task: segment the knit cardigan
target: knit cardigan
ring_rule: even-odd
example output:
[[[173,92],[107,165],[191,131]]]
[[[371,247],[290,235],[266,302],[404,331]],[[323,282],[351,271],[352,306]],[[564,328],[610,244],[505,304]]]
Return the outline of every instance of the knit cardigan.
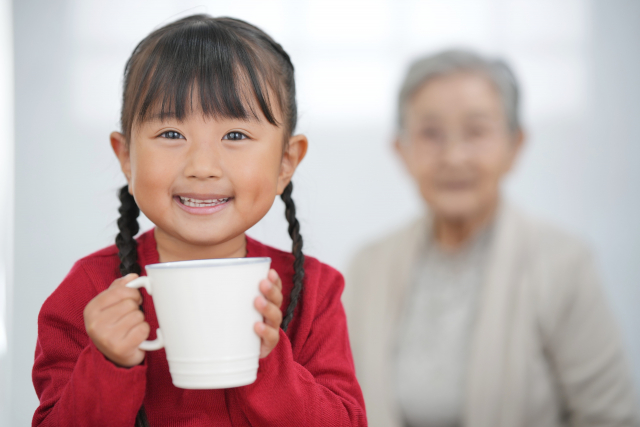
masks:
[[[503,202],[496,215],[494,232],[482,281],[478,310],[474,321],[468,363],[466,367],[465,403],[463,425],[468,427],[640,427],[636,396],[620,335],[598,279],[591,253],[580,240],[542,221],[529,216],[507,202]],[[366,401],[370,425],[377,427],[401,427],[404,421],[393,392],[392,361],[399,316],[408,295],[412,269],[418,260],[419,250],[429,237],[434,219],[428,214],[407,227],[368,246],[357,255],[347,273],[347,285],[344,297],[357,373]]]

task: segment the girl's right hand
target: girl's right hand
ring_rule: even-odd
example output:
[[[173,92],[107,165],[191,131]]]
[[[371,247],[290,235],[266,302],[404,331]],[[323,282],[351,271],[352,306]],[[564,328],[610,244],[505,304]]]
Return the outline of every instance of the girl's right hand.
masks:
[[[100,293],[87,304],[84,311],[84,318],[86,331],[98,349],[110,360],[117,365],[123,367],[132,367],[141,363],[146,353],[137,347],[149,336],[150,328],[139,306],[143,301],[139,290],[125,287],[125,285],[139,276],[132,273],[114,281],[107,290]]]

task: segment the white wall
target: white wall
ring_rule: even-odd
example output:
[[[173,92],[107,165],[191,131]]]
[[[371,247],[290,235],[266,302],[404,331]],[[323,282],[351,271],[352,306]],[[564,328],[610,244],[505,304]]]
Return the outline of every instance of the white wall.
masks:
[[[9,392],[8,376],[9,372],[9,356],[7,350],[7,342],[8,316],[6,302],[11,286],[13,261],[12,257],[13,215],[13,151],[14,147],[13,134],[13,56],[12,33],[11,4],[9,0],[0,0],[0,130],[1,134],[0,141],[0,425],[8,425],[8,408],[5,402]]]
[[[473,47],[487,53],[503,55],[513,64],[524,88],[524,119],[529,131],[529,145],[505,191],[532,212],[548,217],[588,239],[598,256],[606,288],[626,335],[637,376],[640,380],[640,351],[638,302],[640,231],[638,227],[638,157],[638,87],[630,70],[620,75],[620,67],[637,67],[640,38],[632,29],[638,26],[637,3],[619,1],[541,0],[356,1],[300,0],[261,1],[121,0],[19,0],[14,6],[16,81],[16,152],[15,291],[13,297],[12,425],[27,425],[37,402],[30,380],[38,308],[78,258],[114,241],[117,213],[116,189],[124,182],[108,144],[108,133],[118,127],[121,75],[124,64],[135,44],[153,28],[187,14],[200,12],[243,18],[265,29],[290,52],[297,71],[300,124],[298,130],[308,135],[312,146],[294,182],[307,253],[343,269],[356,248],[420,212],[420,201],[390,150],[396,92],[407,62],[416,55],[453,45]],[[252,230],[253,236],[285,249],[289,244],[280,201],[268,216]],[[618,64],[612,69],[602,61]]]
[[[592,36],[590,41],[591,105],[587,121],[588,144],[575,146],[581,161],[575,166],[589,173],[582,173],[580,201],[573,209],[577,223],[594,244],[600,259],[600,264],[611,301],[622,327],[635,371],[636,384],[640,384],[640,267],[640,2],[619,0],[594,2]]]

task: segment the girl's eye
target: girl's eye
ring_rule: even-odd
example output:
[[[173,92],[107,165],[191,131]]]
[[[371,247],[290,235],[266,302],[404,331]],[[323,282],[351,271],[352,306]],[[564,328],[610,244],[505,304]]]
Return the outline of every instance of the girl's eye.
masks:
[[[163,132],[160,136],[164,138],[171,139],[185,139],[184,136],[179,133],[175,131],[165,131],[167,132]]]
[[[227,133],[223,138],[223,140],[231,140],[235,141],[240,140],[247,139],[246,135],[240,132],[234,131]]]

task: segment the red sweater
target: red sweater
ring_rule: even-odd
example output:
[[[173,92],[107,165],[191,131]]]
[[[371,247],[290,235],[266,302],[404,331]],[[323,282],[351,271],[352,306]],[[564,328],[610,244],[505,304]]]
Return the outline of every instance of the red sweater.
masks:
[[[336,270],[310,257],[305,262],[305,287],[294,317],[286,333],[280,330],[280,342],[266,358],[260,359],[257,379],[252,385],[222,390],[190,390],[177,388],[172,383],[164,350],[147,352],[143,364],[128,369],[117,367],[99,352],[85,331],[83,311],[88,302],[119,277],[117,249],[111,246],[78,261],[64,280],[43,305],[38,318],[38,335],[33,372],[33,381],[40,403],[33,419],[33,426],[133,426],[138,409],[144,404],[151,426],[365,426],[366,421],[363,397],[356,379],[347,332],[345,315],[340,299],[344,284],[343,278]],[[293,256],[247,238],[247,257],[272,257],[272,266],[282,278],[285,308],[292,286]],[[138,237],[138,255],[142,267],[159,261],[153,230]],[[143,310],[152,332],[149,339],[154,339],[158,322],[151,297],[143,290]]]

